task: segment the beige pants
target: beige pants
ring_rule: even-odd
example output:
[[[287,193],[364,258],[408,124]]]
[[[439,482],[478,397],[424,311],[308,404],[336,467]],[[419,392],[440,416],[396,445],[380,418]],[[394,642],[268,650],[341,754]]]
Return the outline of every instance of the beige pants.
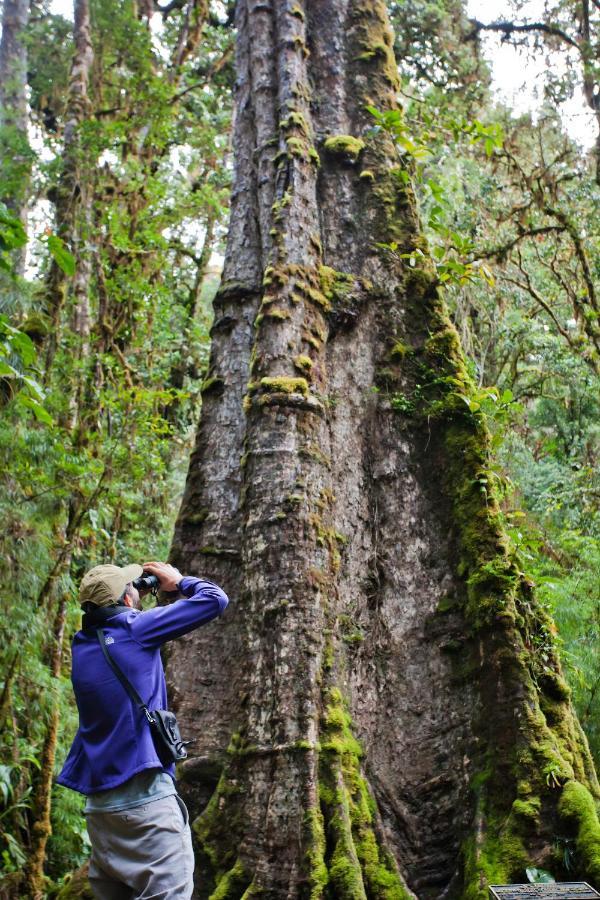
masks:
[[[182,800],[176,794],[136,807],[116,812],[93,812],[86,815],[88,830],[92,846],[89,875],[92,891],[97,900],[190,900],[193,889],[194,859],[187,810]]]

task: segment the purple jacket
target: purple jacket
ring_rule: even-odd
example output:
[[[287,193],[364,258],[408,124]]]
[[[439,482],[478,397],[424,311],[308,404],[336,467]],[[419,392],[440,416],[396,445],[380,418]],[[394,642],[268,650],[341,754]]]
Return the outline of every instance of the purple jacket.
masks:
[[[158,758],[144,713],[135,707],[103,655],[95,629],[91,628],[75,633],[72,647],[72,681],[79,714],[79,728],[57,783],[87,795],[116,787],[145,769],[160,768],[174,775],[174,766],[163,767]],[[229,602],[226,595],[215,583],[185,576],[179,586],[184,597],[172,604],[142,612],[127,608],[102,623],[109,652],[150,709],[167,709],[166,686],[160,651],[162,645],[191,631],[221,614]]]

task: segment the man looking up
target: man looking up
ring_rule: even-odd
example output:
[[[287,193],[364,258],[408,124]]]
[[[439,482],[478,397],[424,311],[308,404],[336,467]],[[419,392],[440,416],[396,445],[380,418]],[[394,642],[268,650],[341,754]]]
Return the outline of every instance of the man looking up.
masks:
[[[222,614],[229,601],[225,593],[214,583],[192,577],[184,577],[171,565],[160,562],[124,566],[100,565],[87,572],[81,583],[79,600],[85,612],[81,630],[74,636],[72,650],[72,681],[79,714],[79,728],[57,783],[87,795],[85,811],[92,848],[89,875],[92,891],[99,900],[160,900],[189,900],[192,894],[194,862],[187,811],[174,785],[174,765],[161,764],[144,712],[135,705],[105,657],[96,629],[101,627],[106,650],[150,710],[167,708],[165,677],[160,655],[160,646],[191,631]],[[143,574],[157,576],[162,591],[179,593],[180,598],[170,605],[142,611],[140,594],[132,582]]]

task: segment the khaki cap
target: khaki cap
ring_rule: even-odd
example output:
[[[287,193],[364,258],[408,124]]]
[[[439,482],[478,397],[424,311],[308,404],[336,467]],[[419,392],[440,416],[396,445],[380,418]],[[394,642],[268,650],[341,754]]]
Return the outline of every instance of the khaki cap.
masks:
[[[79,600],[81,606],[88,601],[98,606],[106,606],[116,604],[119,600],[128,584],[143,574],[143,567],[138,564],[133,564],[123,567],[108,564],[96,566],[86,573],[80,585]]]

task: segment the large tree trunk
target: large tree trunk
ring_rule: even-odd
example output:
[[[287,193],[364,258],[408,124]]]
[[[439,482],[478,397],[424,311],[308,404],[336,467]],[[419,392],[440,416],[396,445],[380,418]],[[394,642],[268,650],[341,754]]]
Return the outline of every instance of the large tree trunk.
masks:
[[[596,776],[559,670],[550,622],[539,607],[503,531],[485,424],[470,398],[473,388],[427,256],[407,172],[385,132],[374,132],[366,104],[392,110],[397,86],[391,34],[383,0],[239,0],[234,190],[223,282],[215,302],[211,364],[204,390],[201,422],[174,541],[173,560],[185,571],[202,573],[222,583],[234,599],[223,622],[190,635],[174,648],[167,663],[170,685],[184,730],[198,741],[181,774],[196,822],[201,897],[243,898],[485,898],[487,882],[522,878],[528,860],[564,874],[555,846],[555,834],[581,836],[573,863],[581,875],[599,876],[600,860],[584,831],[600,840],[591,794],[598,795]],[[412,270],[400,255],[421,248],[424,267]],[[396,242],[397,253],[377,246]]]

